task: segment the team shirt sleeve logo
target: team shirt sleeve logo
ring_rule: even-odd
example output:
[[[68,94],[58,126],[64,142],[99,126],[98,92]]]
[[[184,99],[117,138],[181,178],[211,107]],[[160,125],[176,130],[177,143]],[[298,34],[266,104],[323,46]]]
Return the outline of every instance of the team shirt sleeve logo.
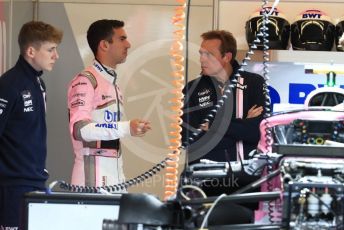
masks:
[[[80,99],[76,99],[75,101],[71,102],[71,108],[73,108],[83,106],[85,105],[85,101]]]
[[[23,99],[24,112],[26,113],[27,112],[32,112],[34,111],[33,104],[32,95],[30,91],[29,90],[25,90],[21,92],[21,95]]]

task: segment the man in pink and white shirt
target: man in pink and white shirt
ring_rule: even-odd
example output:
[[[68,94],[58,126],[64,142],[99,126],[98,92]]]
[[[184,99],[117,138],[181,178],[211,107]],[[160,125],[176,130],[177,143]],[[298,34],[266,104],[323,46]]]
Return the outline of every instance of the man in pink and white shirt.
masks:
[[[86,186],[106,186],[118,184],[124,181],[123,164],[119,139],[132,136],[142,136],[151,129],[149,122],[141,119],[135,119],[128,121],[122,121],[123,109],[123,98],[116,83],[117,75],[115,71],[118,64],[125,62],[130,45],[124,28],[124,22],[121,21],[104,19],[93,22],[90,26],[87,32],[87,38],[89,46],[94,54],[95,58],[92,64],[76,75],[69,85],[68,90],[69,128],[75,155],[75,159],[72,176],[72,184]]]

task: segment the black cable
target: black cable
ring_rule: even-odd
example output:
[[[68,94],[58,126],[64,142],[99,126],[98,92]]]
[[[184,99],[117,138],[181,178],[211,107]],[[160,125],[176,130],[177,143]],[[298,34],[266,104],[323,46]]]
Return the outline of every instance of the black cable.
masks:
[[[254,170],[251,174],[254,175],[261,170],[267,165],[263,164],[262,165]],[[266,157],[268,158],[264,159],[268,162],[268,160],[269,156]]]
[[[269,52],[268,54],[269,46],[269,35],[268,31],[269,17],[269,13],[265,9],[268,3],[268,0],[262,0],[263,2],[261,9],[263,12],[263,26],[259,29],[262,34],[263,44],[263,71],[265,82],[264,86],[265,96],[265,112],[264,117],[269,118],[271,115],[271,102],[269,94],[268,83],[269,78],[268,76],[268,72]],[[270,223],[275,223],[274,214],[274,210],[276,206],[276,201],[268,201],[268,214]],[[270,146],[272,142],[272,130],[268,123],[268,120],[265,124],[266,146]],[[267,168],[267,175],[271,174],[273,171],[273,161],[268,156],[267,161],[268,161]],[[273,185],[271,180],[267,180],[267,187],[268,191],[273,191]]]
[[[157,173],[166,166],[166,161],[170,160],[170,158],[165,158],[164,160],[154,166],[150,169],[138,176],[134,178],[125,181],[125,182],[113,185],[107,186],[96,187],[88,186],[83,186],[75,185],[68,183],[64,181],[59,181],[60,185],[60,188],[66,190],[73,192],[86,193],[100,193],[102,189],[108,192],[114,192],[118,191],[123,190],[133,185],[138,184],[151,177]],[[52,189],[51,187],[50,190]]]
[[[270,181],[272,179],[276,176],[280,174],[280,169],[277,169],[271,172],[271,173],[264,176],[256,181],[253,182],[238,190],[232,193],[232,195],[237,194],[241,194],[256,188],[266,181]],[[269,192],[271,192],[270,190]]]
[[[244,168],[243,159],[242,159],[240,154],[238,154],[238,156],[242,171],[243,170],[246,170]],[[226,148],[225,152],[228,157],[229,155],[227,151],[227,149]],[[230,162],[228,159],[228,163],[230,167]],[[253,174],[252,174],[253,176],[255,175]],[[232,168],[231,169],[232,171]],[[232,172],[233,174],[233,171]]]

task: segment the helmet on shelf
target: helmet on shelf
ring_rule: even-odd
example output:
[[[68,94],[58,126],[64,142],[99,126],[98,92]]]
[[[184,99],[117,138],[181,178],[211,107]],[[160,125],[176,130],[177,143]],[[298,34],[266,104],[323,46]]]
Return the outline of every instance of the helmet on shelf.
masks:
[[[336,33],[335,37],[336,47],[337,51],[344,51],[344,16],[339,19],[337,24],[336,25]]]
[[[330,17],[320,10],[313,9],[311,10],[307,10],[298,15],[295,21],[291,26],[291,42],[293,50],[303,50],[324,51],[328,51],[332,50],[335,34],[335,27]]]
[[[284,15],[276,7],[270,16],[269,14],[269,22],[267,25],[268,31],[267,29],[268,35],[267,39],[270,41],[268,43],[269,49],[287,49],[289,43],[290,29],[290,24]],[[256,38],[260,30],[263,25],[263,16],[264,12],[270,12],[271,7],[265,7],[264,9],[260,9],[255,12],[251,15],[246,23],[245,29],[246,31],[246,39],[249,46],[251,46]],[[263,40],[258,37],[260,41],[256,44],[258,49],[263,49]]]

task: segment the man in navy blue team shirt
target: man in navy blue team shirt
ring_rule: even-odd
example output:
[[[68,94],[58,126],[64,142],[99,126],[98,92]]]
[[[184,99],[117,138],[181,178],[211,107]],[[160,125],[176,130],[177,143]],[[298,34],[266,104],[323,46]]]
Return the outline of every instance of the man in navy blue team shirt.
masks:
[[[214,30],[206,32],[201,35],[202,41],[199,51],[200,55],[201,72],[201,76],[187,83],[183,91],[185,96],[184,103],[183,126],[182,136],[184,145],[188,146],[188,152],[189,162],[193,163],[203,159],[219,162],[239,161],[249,158],[249,153],[256,148],[260,137],[259,125],[263,117],[265,100],[264,83],[264,78],[257,74],[245,71],[238,72],[239,64],[236,60],[237,48],[236,40],[230,32],[222,30]],[[213,184],[203,187],[209,196],[219,195],[224,192],[228,194],[236,190],[241,186],[247,183],[245,174],[229,184],[226,180],[226,186]],[[237,82],[232,89],[232,98],[227,97],[215,116],[213,112],[224,94],[224,86],[230,82],[234,82],[234,78]],[[198,129],[204,131],[200,135],[194,136]],[[212,119],[209,115],[214,115]],[[236,75],[240,72],[240,76]]]
[[[20,221],[22,217],[22,213],[23,195],[27,192],[40,190],[44,190],[48,174],[45,168],[47,149],[46,139],[47,135],[45,115],[46,106],[45,101],[45,86],[41,76],[44,70],[51,71],[56,61],[59,57],[57,50],[57,46],[61,42],[63,35],[61,31],[50,25],[39,21],[32,21],[23,25],[18,36],[18,41],[20,49],[20,55],[15,66],[5,73],[0,78],[0,229],[19,229]]]

